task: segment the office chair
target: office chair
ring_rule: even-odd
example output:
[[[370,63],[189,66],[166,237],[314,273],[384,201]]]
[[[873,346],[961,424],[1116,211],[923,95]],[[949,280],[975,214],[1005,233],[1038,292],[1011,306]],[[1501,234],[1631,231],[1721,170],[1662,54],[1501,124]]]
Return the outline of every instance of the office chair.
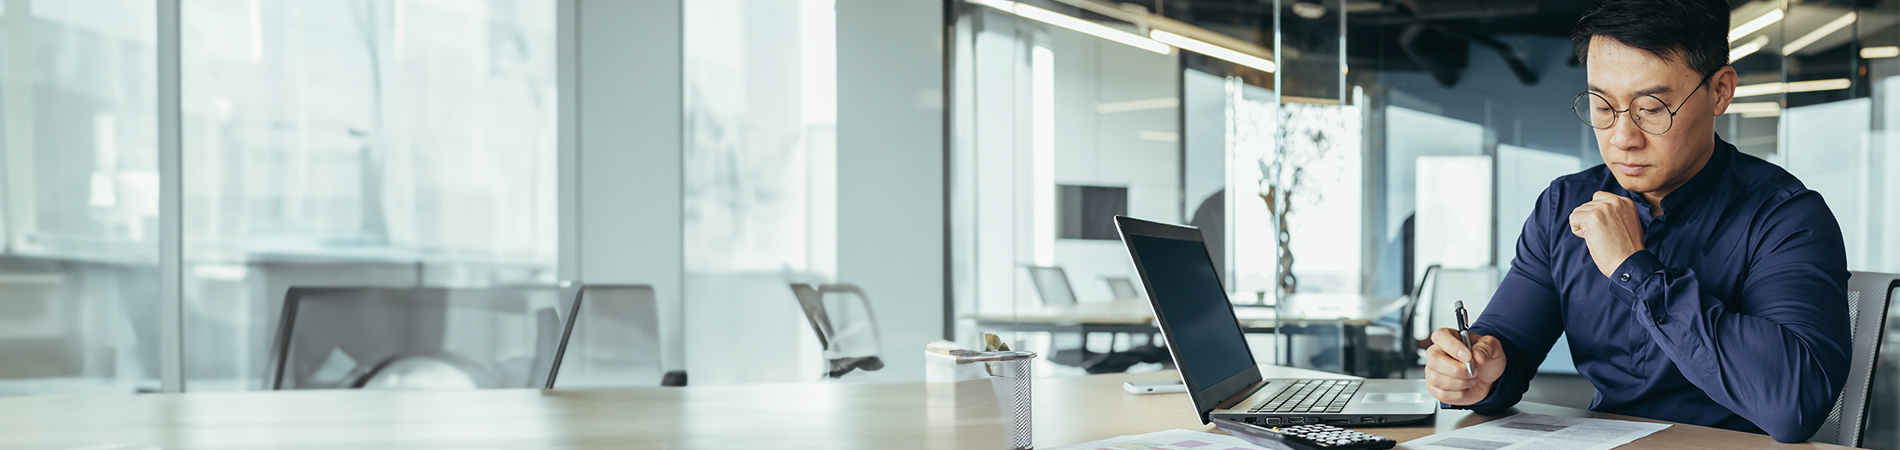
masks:
[[[881,339],[872,309],[864,292],[858,286],[847,284],[825,284],[814,287],[808,284],[792,283],[790,287],[819,339],[827,365],[825,378],[837,379],[855,370],[876,371],[885,367],[881,359]]]
[[[468,288],[292,287],[287,292],[266,375],[270,389],[421,389],[552,388],[565,338],[569,335],[581,301],[575,288],[564,286]]]
[[[1130,279],[1126,277],[1104,277],[1105,282],[1107,283],[1115,299],[1138,299],[1142,298],[1140,293]]]
[[[1063,267],[1027,266],[1031,277],[1031,280],[1043,304],[1051,306],[1074,305],[1078,302]]]
[[[1843,391],[1826,420],[1810,441],[1828,443],[1852,447],[1861,447],[1866,427],[1870,394],[1874,390],[1873,381],[1882,343],[1885,339],[1886,317],[1895,292],[1900,290],[1900,275],[1864,272],[1851,272],[1848,284],[1848,296],[1851,344],[1850,369]]]
[[[562,378],[561,388],[581,388],[647,386],[685,386],[685,371],[665,371],[663,365],[664,343],[679,340],[678,328],[664,329],[660,326],[660,312],[654,287],[646,285],[610,285],[588,284],[580,287],[581,309],[576,318],[568,345],[562,353],[562,364],[557,369]]]
[[[1078,302],[1064,269],[1059,267],[1027,265],[1032,283],[1044,306],[1061,306],[1074,305]],[[1078,348],[1052,349],[1049,361],[1069,366],[1087,368],[1098,355],[1093,354],[1087,349],[1088,341],[1088,333],[1079,333],[1082,342]],[[1112,336],[1111,341],[1111,353],[1115,343]],[[1055,345],[1052,333],[1052,347]]]
[[[1438,328],[1456,328],[1455,301],[1464,301],[1470,320],[1475,321],[1498,288],[1499,276],[1495,267],[1449,268],[1434,264],[1427,267],[1411,297],[1401,309],[1396,344],[1398,348],[1389,350],[1390,344],[1380,343],[1372,349],[1375,372],[1395,371],[1404,375],[1408,369],[1422,367],[1422,351],[1430,347],[1430,333]]]
[[[1469,319],[1475,322],[1489,302],[1499,285],[1498,273],[1495,267],[1449,268],[1434,264],[1428,267],[1418,286],[1418,291],[1402,310],[1403,316],[1401,326],[1406,334],[1421,350],[1430,346],[1430,333],[1439,328],[1456,328],[1455,301],[1463,301],[1467,310]]]

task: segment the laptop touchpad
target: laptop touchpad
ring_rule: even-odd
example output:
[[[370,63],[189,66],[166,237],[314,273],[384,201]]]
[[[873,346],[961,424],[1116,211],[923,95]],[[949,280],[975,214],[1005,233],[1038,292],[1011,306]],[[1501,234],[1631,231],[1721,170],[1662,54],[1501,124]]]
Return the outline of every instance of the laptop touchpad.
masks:
[[[1424,401],[1421,393],[1369,393],[1362,399],[1361,403],[1418,403]]]

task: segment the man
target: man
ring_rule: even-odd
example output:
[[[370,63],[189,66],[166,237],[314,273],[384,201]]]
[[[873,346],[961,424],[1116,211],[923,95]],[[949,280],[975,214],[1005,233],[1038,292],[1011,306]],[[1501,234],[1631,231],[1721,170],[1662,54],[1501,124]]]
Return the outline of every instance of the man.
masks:
[[[1782,169],[1739,151],[1713,134],[1714,121],[1731,102],[1738,75],[1727,63],[1728,4],[1719,0],[1598,0],[1587,12],[1572,35],[1577,55],[1586,65],[1589,86],[1574,105],[1579,118],[1593,128],[1605,165],[1559,178],[1541,195],[1518,243],[1516,258],[1490,305],[1471,328],[1473,347],[1465,348],[1451,329],[1435,330],[1425,373],[1432,394],[1444,403],[1490,415],[1517,403],[1558,335],[1566,331],[1578,369],[1597,389],[1591,410],[1768,434],[1779,442],[1798,442],[1813,436],[1830,411],[1846,379],[1848,336],[1845,251],[1840,227],[1821,197]],[[1467,373],[1464,362],[1472,362],[1476,376]]]

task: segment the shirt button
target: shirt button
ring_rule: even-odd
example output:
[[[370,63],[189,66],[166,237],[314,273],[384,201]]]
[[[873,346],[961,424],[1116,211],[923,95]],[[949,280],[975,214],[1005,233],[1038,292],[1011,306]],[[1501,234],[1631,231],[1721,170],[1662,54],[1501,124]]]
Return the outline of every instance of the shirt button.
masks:
[[[1630,280],[1630,276],[1628,273],[1624,273],[1619,276],[1619,281],[1626,282]]]

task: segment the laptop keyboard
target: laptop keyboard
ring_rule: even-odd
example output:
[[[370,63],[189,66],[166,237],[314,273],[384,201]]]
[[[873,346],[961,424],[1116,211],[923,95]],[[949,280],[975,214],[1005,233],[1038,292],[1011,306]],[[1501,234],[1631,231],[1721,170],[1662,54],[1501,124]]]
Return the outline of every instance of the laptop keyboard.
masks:
[[[1292,385],[1273,397],[1256,405],[1248,411],[1256,413],[1340,413],[1348,402],[1362,385],[1363,380],[1342,380],[1306,379],[1294,381]]]

